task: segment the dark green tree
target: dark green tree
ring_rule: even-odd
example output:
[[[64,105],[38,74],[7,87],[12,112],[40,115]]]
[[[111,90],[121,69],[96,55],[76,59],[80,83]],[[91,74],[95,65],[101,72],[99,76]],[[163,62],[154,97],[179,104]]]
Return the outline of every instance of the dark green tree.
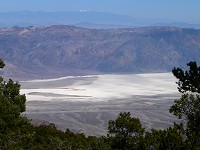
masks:
[[[184,133],[183,129],[183,125],[181,124],[179,125],[175,123],[173,127],[166,128],[168,129],[160,130],[152,129],[151,132],[146,132],[144,139],[139,143],[139,148],[137,149],[142,149],[149,150],[147,149],[160,150],[183,150],[185,146],[184,141],[183,133]]]
[[[112,148],[117,149],[136,149],[137,146],[144,133],[144,129],[141,124],[140,119],[132,117],[130,112],[121,112],[116,120],[110,120],[108,126],[108,136],[112,141]]]
[[[186,65],[189,66],[189,71],[184,71],[183,69],[179,68],[175,68],[171,71],[178,80],[178,82],[176,82],[178,85],[178,90],[182,93],[189,92],[193,92],[193,93],[195,92],[200,93],[200,66],[197,66],[196,62],[190,62]]]
[[[25,110],[25,105],[26,99],[25,95],[21,95],[20,92],[20,84],[17,82],[12,81],[14,80],[9,79],[9,81],[5,82],[1,76],[0,78],[0,132],[6,132],[8,128],[9,129],[14,128],[19,125],[24,123],[24,122],[26,119],[25,118],[20,116],[22,112],[26,111]],[[4,66],[4,64],[2,60],[0,60],[0,67],[3,68]]]
[[[0,68],[4,68],[5,65],[2,59],[0,59]]]
[[[19,128],[28,123],[28,121],[25,117],[21,116],[21,113],[25,111],[25,105],[26,99],[25,95],[21,95],[20,92],[20,86],[18,82],[14,82],[14,81],[10,79],[6,82],[7,81],[4,81],[3,77],[0,77],[0,149],[7,149],[11,144],[16,142],[15,140],[17,139]],[[1,59],[0,61],[0,68],[3,68],[5,65],[3,61]]]
[[[169,111],[180,118],[182,118],[186,120],[186,130],[187,140],[190,145],[191,145],[191,149],[193,149],[197,147],[200,147],[200,67],[198,66],[197,66],[196,62],[191,62],[187,64],[189,67],[189,71],[184,71],[180,68],[174,68],[172,71],[174,75],[178,80],[177,85],[178,83],[178,89],[182,94],[181,98],[177,100],[176,99],[174,103],[171,107]]]

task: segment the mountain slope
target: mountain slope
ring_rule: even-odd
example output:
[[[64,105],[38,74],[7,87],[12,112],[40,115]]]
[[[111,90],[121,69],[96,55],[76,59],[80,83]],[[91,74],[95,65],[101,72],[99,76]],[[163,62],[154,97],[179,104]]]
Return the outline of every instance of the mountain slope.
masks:
[[[57,25],[59,26],[35,27],[22,27],[0,28],[0,56],[9,63],[17,67],[17,70],[25,71],[29,73],[38,74],[39,77],[49,71],[49,74],[60,76],[66,73],[76,74],[76,73],[107,72],[111,73],[116,72],[120,73],[125,72],[151,72],[170,71],[175,66],[184,66],[190,60],[200,62],[200,30],[194,29],[186,29],[171,27],[155,27],[141,28],[119,29],[113,29],[101,30],[81,28],[71,26],[67,26]]]

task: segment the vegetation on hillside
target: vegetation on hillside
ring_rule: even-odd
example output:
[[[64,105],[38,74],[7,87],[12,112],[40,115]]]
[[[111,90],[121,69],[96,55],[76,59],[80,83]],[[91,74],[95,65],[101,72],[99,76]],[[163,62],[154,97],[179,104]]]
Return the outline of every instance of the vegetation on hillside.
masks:
[[[179,117],[185,120],[185,122],[180,124],[173,123],[175,125],[164,130],[159,130],[153,129],[149,132],[145,131],[145,129],[142,125],[139,118],[132,117],[129,112],[121,112],[116,120],[110,120],[108,124],[108,135],[105,137],[99,137],[91,136],[87,137],[82,133],[77,134],[70,131],[68,129],[64,132],[57,129],[54,124],[47,125],[43,124],[39,126],[33,126],[27,118],[21,114],[25,109],[26,98],[25,95],[20,95],[20,87],[19,83],[12,80],[4,81],[2,77],[0,79],[0,149],[5,150],[19,150],[17,149],[24,150],[28,149],[35,150],[46,149],[57,150],[61,149],[70,150],[109,150],[113,149],[120,150],[152,150],[196,150],[200,149],[200,69],[195,62],[188,63],[189,71],[184,71],[180,68],[174,68],[172,72],[178,78],[178,89],[182,94],[181,98],[175,101],[171,107],[170,112]],[[0,68],[4,68],[4,63],[0,59]]]

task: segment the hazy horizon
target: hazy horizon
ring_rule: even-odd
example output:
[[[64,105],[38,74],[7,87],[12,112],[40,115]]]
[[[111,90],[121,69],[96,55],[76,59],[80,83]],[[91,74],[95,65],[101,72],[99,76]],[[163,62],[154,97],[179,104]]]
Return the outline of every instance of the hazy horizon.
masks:
[[[107,1],[103,0],[102,1],[86,0],[85,1],[79,0],[61,0],[57,1],[49,0],[34,1],[28,0],[8,0],[6,1],[1,1],[0,12],[23,11],[35,11],[54,12],[58,12],[79,11],[84,12],[88,11],[103,12],[115,14],[124,15],[140,19],[160,20],[176,22],[184,22],[194,24],[200,24],[200,19],[199,15],[200,11],[199,7],[200,5],[200,1],[195,0],[191,1],[184,0],[180,1],[180,0],[175,1],[171,0],[165,1],[155,0],[151,1],[145,0],[128,0],[124,1],[118,0],[111,0]]]

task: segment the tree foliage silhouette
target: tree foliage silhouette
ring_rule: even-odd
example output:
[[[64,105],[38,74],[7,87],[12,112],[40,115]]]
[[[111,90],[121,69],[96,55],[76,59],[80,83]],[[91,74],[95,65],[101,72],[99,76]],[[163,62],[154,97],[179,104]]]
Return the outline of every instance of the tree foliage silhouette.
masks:
[[[180,118],[182,118],[186,119],[186,133],[188,140],[191,144],[193,149],[196,145],[200,147],[200,67],[198,66],[197,66],[196,62],[189,62],[187,65],[189,66],[189,70],[185,71],[180,68],[174,68],[172,71],[174,75],[178,80],[177,85],[178,83],[178,90],[182,93],[183,93],[180,99],[176,100],[175,101],[173,105],[171,106],[170,111],[172,113]]]

